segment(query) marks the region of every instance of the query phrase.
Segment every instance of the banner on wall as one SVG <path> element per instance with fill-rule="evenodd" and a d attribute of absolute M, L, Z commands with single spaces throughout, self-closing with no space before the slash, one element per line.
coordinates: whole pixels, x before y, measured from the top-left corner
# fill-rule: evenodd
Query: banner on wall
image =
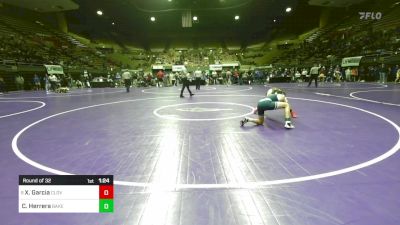
<path fill-rule="evenodd" d="M 59 65 L 44 65 L 46 69 L 48 74 L 64 74 L 63 69 L 63 67 Z"/>
<path fill-rule="evenodd" d="M 234 62 L 232 63 L 223 63 L 222 66 L 225 67 L 239 67 L 239 63 L 238 62 Z"/>
<path fill-rule="evenodd" d="M 164 65 L 153 65 L 152 68 L 154 70 L 163 70 L 164 69 Z"/>
<path fill-rule="evenodd" d="M 362 58 L 362 56 L 358 56 L 356 57 L 347 57 L 342 59 L 342 61 L 341 66 L 344 67 L 358 67 Z"/>
<path fill-rule="evenodd" d="M 231 63 L 215 64 L 211 64 L 209 65 L 209 69 L 212 70 L 220 71 L 224 68 L 225 68 L 229 67 L 228 68 L 238 67 L 241 65 L 237 62 L 233 62 Z"/>
<path fill-rule="evenodd" d="M 214 71 L 221 71 L 223 66 L 221 65 L 223 64 L 210 64 L 209 66 L 209 70 Z"/>
<path fill-rule="evenodd" d="M 175 72 L 186 71 L 186 67 L 183 65 L 172 65 L 172 71 Z"/>
<path fill-rule="evenodd" d="M 272 69 L 273 67 L 271 63 L 270 65 L 262 66 L 254 67 L 255 70 Z"/>

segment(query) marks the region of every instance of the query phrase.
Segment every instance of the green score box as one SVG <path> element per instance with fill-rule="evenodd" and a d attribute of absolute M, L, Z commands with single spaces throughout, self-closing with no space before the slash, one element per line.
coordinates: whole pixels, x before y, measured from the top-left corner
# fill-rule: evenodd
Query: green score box
<path fill-rule="evenodd" d="M 99 202 L 99 212 L 102 213 L 112 213 L 114 210 L 114 204 L 113 199 L 100 199 Z"/>

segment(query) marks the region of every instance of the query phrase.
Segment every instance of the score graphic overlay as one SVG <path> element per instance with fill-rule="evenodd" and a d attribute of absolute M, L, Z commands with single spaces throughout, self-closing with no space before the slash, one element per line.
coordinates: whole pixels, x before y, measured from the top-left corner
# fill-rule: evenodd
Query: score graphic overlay
<path fill-rule="evenodd" d="M 114 196 L 113 175 L 19 175 L 19 213 L 112 213 L 114 210 Z"/>

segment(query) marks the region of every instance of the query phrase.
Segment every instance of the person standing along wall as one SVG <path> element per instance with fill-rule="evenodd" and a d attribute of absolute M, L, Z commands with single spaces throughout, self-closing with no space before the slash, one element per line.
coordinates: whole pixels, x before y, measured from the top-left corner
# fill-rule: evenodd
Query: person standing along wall
<path fill-rule="evenodd" d="M 396 80 L 395 78 L 394 83 L 399 82 L 400 85 L 400 69 L 399 65 L 396 65 L 397 70 L 396 73 Z"/>
<path fill-rule="evenodd" d="M 40 90 L 41 88 L 40 79 L 38 75 L 36 74 L 34 74 L 33 82 L 34 86 L 34 90 Z"/>
<path fill-rule="evenodd" d="M 339 65 L 337 65 L 334 71 L 334 77 L 336 82 L 340 82 L 341 80 L 341 71 Z"/>
<path fill-rule="evenodd" d="M 157 87 L 162 87 L 164 75 L 164 72 L 161 70 L 159 70 L 156 75 L 157 79 Z"/>
<path fill-rule="evenodd" d="M 177 86 L 176 78 L 177 74 L 177 72 L 174 73 L 173 71 L 172 74 L 171 72 L 169 78 L 172 86 Z"/>
<path fill-rule="evenodd" d="M 16 90 L 20 90 L 20 76 L 18 75 L 16 75 L 14 79 L 14 83 L 15 83 Z"/>
<path fill-rule="evenodd" d="M 211 79 L 210 83 L 213 83 L 211 84 L 216 85 L 218 81 L 217 82 L 218 75 L 217 71 L 213 70 L 211 74 Z"/>
<path fill-rule="evenodd" d="M 241 75 L 237 69 L 235 69 L 232 75 L 234 79 L 234 82 L 232 82 L 238 84 L 236 85 L 241 85 Z"/>
<path fill-rule="evenodd" d="M 355 82 L 359 81 L 358 70 L 358 68 L 357 67 L 353 67 L 351 70 L 351 77 L 353 82 Z"/>
<path fill-rule="evenodd" d="M 54 92 L 56 91 L 58 84 L 57 86 L 58 80 L 58 79 L 55 74 L 50 74 L 48 78 L 48 79 L 50 83 L 50 89 Z"/>
<path fill-rule="evenodd" d="M 385 65 L 386 64 L 382 63 L 379 69 L 379 78 L 380 76 L 379 82 L 383 84 L 387 82 L 387 74 L 388 70 Z"/>
<path fill-rule="evenodd" d="M 115 76 L 115 79 L 116 87 L 119 87 L 121 84 L 121 76 L 119 72 L 117 72 Z"/>
<path fill-rule="evenodd" d="M 347 81 L 351 81 L 351 71 L 350 67 L 346 67 L 348 68 L 345 70 L 345 80 Z"/>
<path fill-rule="evenodd" d="M 1 74 L 0 75 L 0 94 L 3 94 L 5 91 L 5 81 Z"/>
<path fill-rule="evenodd" d="M 91 78 L 89 73 L 85 70 L 84 69 L 83 80 L 85 87 L 90 88 L 91 88 L 90 80 Z"/>
<path fill-rule="evenodd" d="M 202 70 L 201 72 L 200 68 L 196 68 L 198 69 L 194 72 L 195 80 L 196 90 L 200 90 L 200 86 L 202 75 Z"/>
<path fill-rule="evenodd" d="M 232 72 L 228 69 L 225 74 L 226 76 L 226 85 L 228 86 L 232 84 Z"/>

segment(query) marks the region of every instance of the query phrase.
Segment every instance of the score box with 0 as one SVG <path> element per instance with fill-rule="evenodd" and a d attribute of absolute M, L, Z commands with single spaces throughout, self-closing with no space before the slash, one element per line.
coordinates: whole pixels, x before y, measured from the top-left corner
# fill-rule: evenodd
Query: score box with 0
<path fill-rule="evenodd" d="M 114 210 L 114 196 L 113 175 L 19 175 L 19 212 L 22 213 L 105 213 L 112 213 Z"/>

